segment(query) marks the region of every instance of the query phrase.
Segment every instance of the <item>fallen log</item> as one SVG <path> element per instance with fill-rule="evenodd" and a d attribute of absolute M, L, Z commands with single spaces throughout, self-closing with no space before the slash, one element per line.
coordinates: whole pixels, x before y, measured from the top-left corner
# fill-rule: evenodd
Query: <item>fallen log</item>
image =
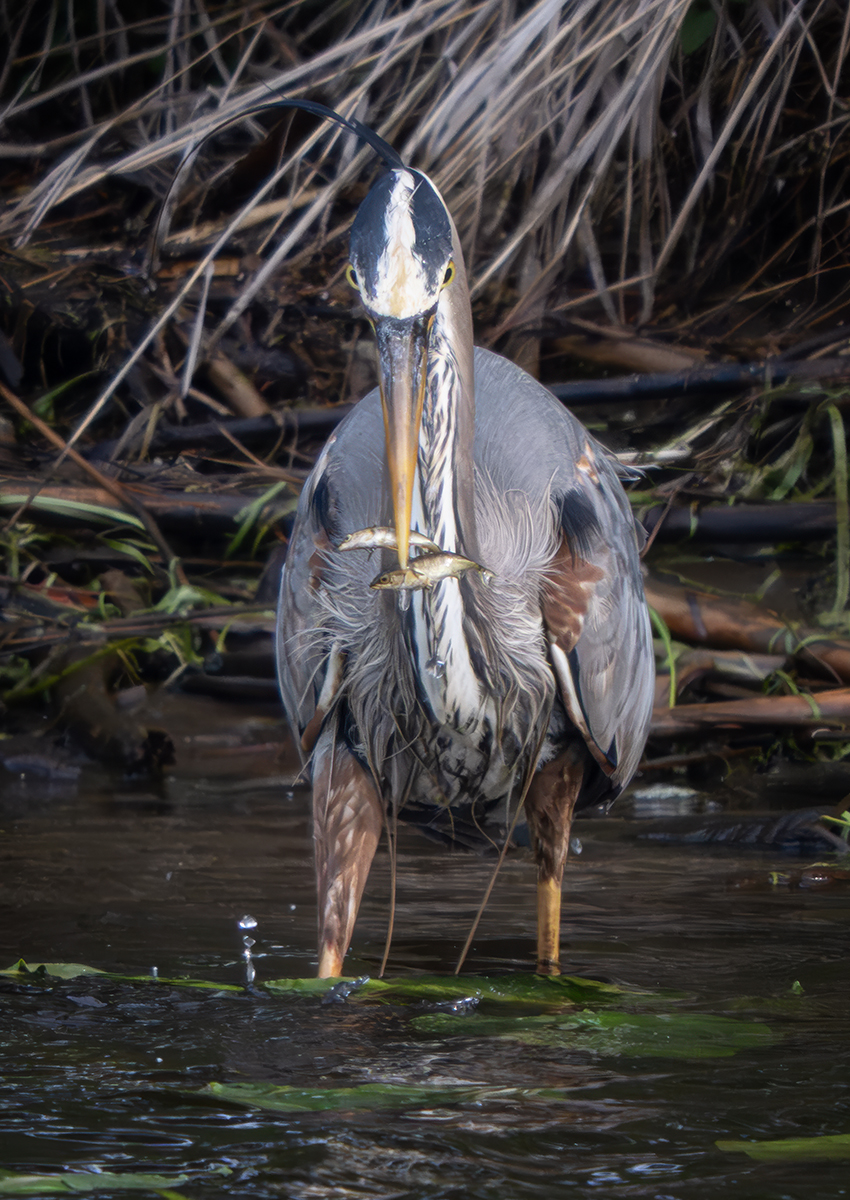
<path fill-rule="evenodd" d="M 793 629 L 779 617 L 746 600 L 721 597 L 651 578 L 645 579 L 645 590 L 648 603 L 658 614 L 676 639 L 723 649 L 737 649 L 755 653 L 794 656 L 809 667 L 814 663 L 820 666 L 827 676 L 850 684 L 850 643 L 844 640 L 825 637 L 820 630 L 804 626 Z"/>
<path fill-rule="evenodd" d="M 696 367 L 687 371 L 632 375 L 610 379 L 590 380 L 547 385 L 552 393 L 566 405 L 586 405 L 701 396 L 712 402 L 719 396 L 735 394 L 754 386 L 776 386 L 792 378 L 832 377 L 849 374 L 845 358 L 799 363 L 716 364 Z M 247 446 L 266 444 L 282 435 L 289 441 L 304 438 L 326 438 L 354 406 L 348 403 L 334 407 L 283 409 L 274 414 L 249 418 L 234 418 L 196 424 L 176 426 L 160 423 L 149 444 L 150 454 L 176 452 L 192 447 L 213 451 L 227 450 L 231 444 L 228 433 Z M 83 452 L 84 456 L 95 461 L 111 460 L 121 442 L 118 438 L 96 444 Z"/>
<path fill-rule="evenodd" d="M 185 693 L 197 695 L 205 695 L 233 701 L 245 700 L 276 704 L 280 703 L 280 695 L 276 680 L 260 678 L 253 676 L 218 676 L 201 673 L 184 675 L 180 681 L 180 690 Z"/>
<path fill-rule="evenodd" d="M 685 539 L 695 542 L 748 543 L 773 544 L 779 542 L 821 540 L 834 536 L 836 529 L 836 507 L 834 503 L 816 502 L 781 502 L 773 504 L 742 504 L 731 507 L 724 504 L 680 507 L 654 506 L 641 514 L 641 520 L 648 533 L 659 541 L 676 541 Z"/>
<path fill-rule="evenodd" d="M 637 839 L 676 845 L 711 845 L 716 844 L 782 850 L 786 852 L 814 855 L 826 852 L 846 852 L 846 844 L 841 837 L 821 823 L 822 817 L 830 812 L 827 806 L 797 810 L 777 816 L 770 814 L 737 813 L 687 815 L 658 821 L 640 822 L 635 834 Z"/>
<path fill-rule="evenodd" d="M 287 445 L 302 438 L 325 439 L 354 406 L 347 404 L 334 407 L 284 410 L 275 414 L 246 418 L 229 418 L 191 425 L 174 426 L 161 423 L 148 444 L 150 454 L 175 453 L 195 447 L 211 453 L 230 449 L 234 437 L 247 446 L 263 445 L 272 446 L 281 437 Z M 84 452 L 87 458 L 97 461 L 111 460 L 120 445 L 120 438 L 97 443 Z"/>
<path fill-rule="evenodd" d="M 24 655 L 59 645 L 73 637 L 98 638 L 109 640 L 155 637 L 167 629 L 186 625 L 218 633 L 225 625 L 233 634 L 242 633 L 254 636 L 272 635 L 275 629 L 274 606 L 239 604 L 168 613 L 157 610 L 76 626 L 68 607 L 38 610 L 35 614 L 18 607 L 20 591 L 23 585 L 8 589 L 0 588 L 0 652 Z M 4 627 L 2 617 L 9 621 Z"/>
<path fill-rule="evenodd" d="M 685 370 L 631 375 L 609 379 L 581 381 L 547 385 L 556 397 L 568 405 L 575 405 L 669 399 L 686 396 L 692 399 L 701 396 L 711 402 L 722 396 L 735 395 L 754 387 L 767 388 L 776 387 L 793 379 L 846 379 L 850 373 L 850 365 L 845 358 L 795 361 L 776 359 L 746 364 L 724 363 L 697 365 Z"/>
<path fill-rule="evenodd" d="M 850 688 L 841 688 L 808 695 L 757 697 L 751 699 L 654 708 L 650 737 L 667 738 L 699 733 L 720 728 L 725 729 L 756 726 L 771 728 L 808 727 L 837 723 L 850 731 Z"/>
<path fill-rule="evenodd" d="M 0 512 L 14 512 L 26 501 L 42 522 L 65 527 L 69 525 L 130 526 L 140 531 L 145 527 L 140 518 L 118 506 L 111 494 L 104 489 L 71 485 L 43 485 L 31 479 L 13 479 L 8 476 L 0 480 Z M 163 528 L 190 536 L 200 533 L 229 535 L 234 533 L 247 507 L 264 494 L 260 491 L 237 493 L 192 492 L 159 490 L 150 486 L 122 484 L 123 490 L 137 501 Z M 294 517 L 294 497 L 279 493 L 264 506 L 257 519 L 260 524 L 276 523 L 288 533 Z"/>

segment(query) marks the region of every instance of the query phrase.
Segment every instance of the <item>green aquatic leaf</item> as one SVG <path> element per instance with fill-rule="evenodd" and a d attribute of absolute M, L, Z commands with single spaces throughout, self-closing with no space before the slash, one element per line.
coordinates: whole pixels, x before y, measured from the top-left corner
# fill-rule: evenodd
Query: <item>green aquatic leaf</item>
<path fill-rule="evenodd" d="M 81 964 L 71 963 L 39 963 L 27 964 L 24 959 L 19 959 L 17 963 L 8 968 L 0 969 L 0 976 L 15 977 L 42 980 L 50 978 L 70 980 L 82 976 L 95 976 L 116 981 L 157 985 L 162 984 L 211 990 L 240 992 L 245 990 L 241 985 L 221 983 L 202 979 L 165 977 L 157 975 L 132 975 L 105 971 Z"/>
<path fill-rule="evenodd" d="M 362 1000 L 387 1003 L 432 1002 L 450 1003 L 470 997 L 488 1003 L 559 1010 L 580 1005 L 596 1006 L 628 1003 L 659 999 L 658 995 L 629 991 L 614 985 L 574 976 L 541 976 L 517 972 L 513 974 L 495 977 L 477 976 L 414 976 L 391 979 L 370 979 L 356 986 L 345 999 L 350 1003 Z M 272 991 L 312 995 L 323 995 L 344 983 L 356 983 L 353 979 L 283 979 L 266 982 L 264 986 Z"/>
<path fill-rule="evenodd" d="M 438 1036 L 495 1037 L 535 1045 L 574 1049 L 609 1055 L 680 1058 L 728 1057 L 741 1050 L 772 1045 L 777 1036 L 764 1024 L 725 1017 L 683 1012 L 650 1013 L 596 1012 L 584 1010 L 578 1013 L 527 1017 L 492 1017 L 476 1015 L 459 1018 L 451 1014 L 429 1014 L 414 1018 L 412 1025 L 420 1032 Z"/>
<path fill-rule="evenodd" d="M 169 1176 L 145 1173 L 71 1172 L 59 1174 L 27 1174 L 0 1169 L 0 1195 L 46 1195 L 130 1190 L 170 1194 L 171 1200 L 182 1194 L 172 1191 L 176 1187 L 211 1174 L 217 1175 L 230 1174 L 229 1168 L 218 1168 L 211 1172 L 199 1175 L 178 1174 Z"/>
<path fill-rule="evenodd" d="M 342 980 L 341 979 L 308 977 L 304 978 L 283 979 L 268 981 L 264 981 L 263 986 L 273 991 L 297 994 L 322 996 Z M 355 983 L 354 977 L 346 977 L 344 982 Z"/>
<path fill-rule="evenodd" d="M 559 1012 L 585 1006 L 593 1008 L 664 1003 L 680 995 L 673 992 L 656 993 L 633 991 L 615 985 L 576 976 L 547 977 L 517 972 L 500 976 L 413 976 L 394 979 L 320 979 L 312 977 L 263 981 L 260 986 L 273 993 L 321 997 L 343 984 L 355 984 L 354 988 L 343 997 L 348 1004 L 363 1001 L 397 1004 L 414 1003 L 451 1003 L 468 998 L 503 1008 L 532 1008 L 538 1011 Z M 135 975 L 107 971 L 76 963 L 27 963 L 22 957 L 17 963 L 0 971 L 0 975 L 68 979 L 83 975 L 94 975 L 114 980 L 241 992 L 243 986 L 193 978 Z"/>
<path fill-rule="evenodd" d="M 9 976 L 21 975 L 31 977 L 43 978 L 48 977 L 64 979 L 72 979 L 82 975 L 99 976 L 108 977 L 106 972 L 81 964 L 71 963 L 36 963 L 28 964 L 22 957 L 17 963 L 8 968 L 0 970 L 0 975 Z"/>
<path fill-rule="evenodd" d="M 153 976 L 149 974 L 137 976 L 107 973 L 109 978 L 119 981 L 143 983 L 153 986 L 164 985 L 225 992 L 244 992 L 244 986 L 239 984 L 229 984 L 208 980 L 184 977 Z"/>
<path fill-rule="evenodd" d="M 718 1140 L 715 1144 L 721 1150 L 734 1153 L 741 1152 L 756 1160 L 781 1162 L 839 1158 L 850 1158 L 850 1134 L 840 1134 L 810 1137 L 799 1137 L 756 1142 L 733 1140 Z"/>
<path fill-rule="evenodd" d="M 428 1108 L 462 1103 L 507 1102 L 516 1103 L 524 1099 L 544 1099 L 548 1101 L 566 1101 L 569 1096 L 567 1089 L 535 1088 L 509 1088 L 478 1086 L 413 1086 L 400 1084 L 372 1082 L 346 1087 L 308 1089 L 267 1083 L 243 1083 L 225 1084 L 214 1082 L 207 1085 L 198 1095 L 209 1095 L 238 1104 L 281 1112 L 312 1112 L 416 1108 Z"/>

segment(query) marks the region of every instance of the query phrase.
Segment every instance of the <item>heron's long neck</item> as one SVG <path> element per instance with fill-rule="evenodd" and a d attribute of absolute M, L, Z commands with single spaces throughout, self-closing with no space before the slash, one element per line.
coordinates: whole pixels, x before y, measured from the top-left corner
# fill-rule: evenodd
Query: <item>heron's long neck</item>
<path fill-rule="evenodd" d="M 471 319 L 465 280 L 456 305 L 441 304 L 431 333 L 428 376 L 420 438 L 418 467 L 419 483 L 414 524 L 444 550 L 462 554 L 478 562 L 478 542 L 475 525 L 473 445 L 474 437 L 474 385 Z M 435 719 L 462 732 L 471 732 L 481 718 L 484 701 L 480 681 L 474 668 L 466 637 L 463 587 L 459 579 L 446 578 L 429 591 L 415 592 L 411 613 L 421 684 Z"/>
<path fill-rule="evenodd" d="M 419 472 L 423 530 L 444 550 L 463 554 L 477 561 L 478 546 L 475 526 L 473 449 L 475 416 L 471 321 L 466 298 L 463 294 L 456 304 L 440 304 L 430 339 L 429 368 L 420 437 Z"/>

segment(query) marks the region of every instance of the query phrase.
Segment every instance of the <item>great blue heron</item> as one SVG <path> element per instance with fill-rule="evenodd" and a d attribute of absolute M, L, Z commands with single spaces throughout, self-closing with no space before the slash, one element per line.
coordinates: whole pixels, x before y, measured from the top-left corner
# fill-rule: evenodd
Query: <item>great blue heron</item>
<path fill-rule="evenodd" d="M 395 157 L 360 206 L 351 231 L 349 274 L 376 334 L 380 387 L 363 398 L 328 441 L 302 492 L 282 580 L 277 645 L 280 685 L 286 711 L 311 772 L 319 918 L 319 976 L 340 976 L 371 863 L 388 815 L 408 816 L 448 835 L 466 822 L 506 826 L 522 804 L 538 869 L 537 970 L 557 974 L 562 879 L 574 810 L 616 795 L 634 774 L 645 742 L 651 710 L 653 668 L 650 629 L 638 561 L 638 534 L 613 460 L 545 388 L 510 361 L 473 346 L 470 300 L 460 242 L 448 209 L 430 178 Z M 435 570 L 428 587 L 370 587 L 377 572 L 405 566 L 423 544 L 485 566 L 488 572 Z M 363 530 L 360 550 L 338 549 L 345 536 Z"/>

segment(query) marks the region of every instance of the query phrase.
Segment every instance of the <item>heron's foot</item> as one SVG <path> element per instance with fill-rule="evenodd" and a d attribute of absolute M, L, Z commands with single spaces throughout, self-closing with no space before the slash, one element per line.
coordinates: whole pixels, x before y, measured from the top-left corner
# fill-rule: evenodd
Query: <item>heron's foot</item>
<path fill-rule="evenodd" d="M 560 962 L 548 960 L 538 960 L 536 971 L 537 974 L 543 976 L 561 976 L 561 971 Z"/>
<path fill-rule="evenodd" d="M 325 945 L 321 949 L 317 974 L 317 978 L 339 978 L 343 973 L 343 956 L 337 947 Z"/>

